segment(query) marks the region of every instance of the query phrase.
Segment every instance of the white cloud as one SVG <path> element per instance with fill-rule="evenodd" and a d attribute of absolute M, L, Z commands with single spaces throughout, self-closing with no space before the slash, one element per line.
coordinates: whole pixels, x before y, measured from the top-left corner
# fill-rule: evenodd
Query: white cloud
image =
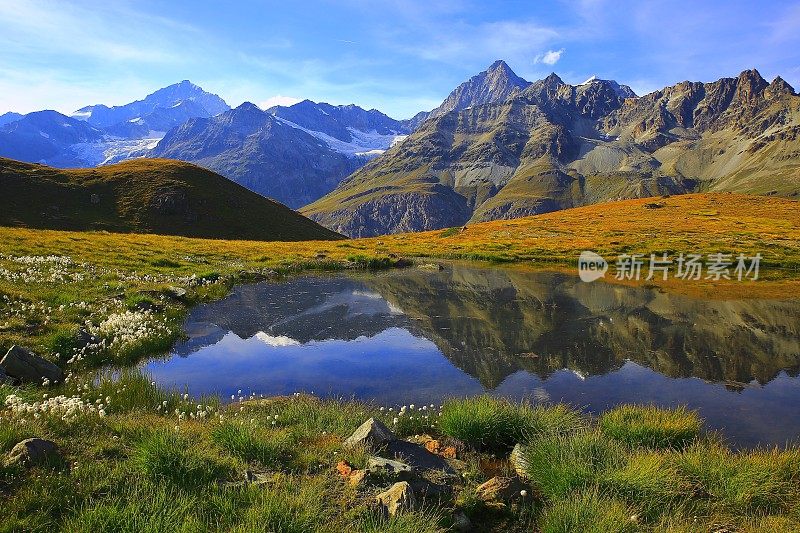
<path fill-rule="evenodd" d="M 279 94 L 270 97 L 263 101 L 259 103 L 259 107 L 266 110 L 274 106 L 291 106 L 303 100 L 295 97 L 281 95 Z"/>
<path fill-rule="evenodd" d="M 553 65 L 559 61 L 562 55 L 566 49 L 562 48 L 558 50 L 549 50 L 542 54 L 537 55 L 534 60 L 534 63 L 538 64 L 541 63 L 549 65 Z"/>

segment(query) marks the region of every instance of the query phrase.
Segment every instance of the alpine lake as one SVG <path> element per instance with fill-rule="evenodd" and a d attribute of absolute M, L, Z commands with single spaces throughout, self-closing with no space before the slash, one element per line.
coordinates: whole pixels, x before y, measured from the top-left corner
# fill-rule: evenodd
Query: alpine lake
<path fill-rule="evenodd" d="M 734 448 L 797 443 L 800 435 L 800 309 L 799 299 L 702 299 L 643 286 L 630 286 L 600 281 L 585 283 L 567 273 L 492 268 L 466 264 L 447 264 L 439 269 L 412 268 L 374 273 L 315 274 L 238 286 L 225 299 L 193 308 L 185 323 L 186 338 L 177 344 L 168 357 L 145 362 L 142 367 L 159 384 L 200 394 L 219 394 L 223 399 L 252 394 L 270 396 L 307 392 L 320 396 L 364 399 L 385 406 L 440 404 L 445 398 L 486 394 L 538 403 L 565 403 L 597 415 L 619 404 L 653 404 L 665 407 L 684 405 L 699 412 L 709 429 L 719 431 Z"/>

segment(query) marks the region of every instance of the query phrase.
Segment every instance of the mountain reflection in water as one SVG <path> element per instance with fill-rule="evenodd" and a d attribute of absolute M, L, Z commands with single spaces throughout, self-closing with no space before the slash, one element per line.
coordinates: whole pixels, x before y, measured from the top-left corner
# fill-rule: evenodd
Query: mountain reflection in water
<path fill-rule="evenodd" d="M 686 405 L 699 409 L 711 427 L 722 429 L 734 444 L 783 443 L 800 435 L 800 300 L 704 300 L 650 289 L 597 282 L 589 284 L 564 274 L 456 266 L 435 273 L 413 269 L 369 275 L 308 276 L 277 283 L 262 283 L 237 287 L 227 299 L 194 308 L 185 324 L 188 339 L 175 347 L 172 359 L 147 363 L 147 370 L 158 382 L 189 387 L 193 393 L 218 393 L 226 397 L 239 389 L 272 395 L 304 390 L 323 395 L 352 396 L 387 404 L 440 402 L 441 398 L 484 393 L 539 400 L 565 401 L 595 413 L 628 402 Z"/>

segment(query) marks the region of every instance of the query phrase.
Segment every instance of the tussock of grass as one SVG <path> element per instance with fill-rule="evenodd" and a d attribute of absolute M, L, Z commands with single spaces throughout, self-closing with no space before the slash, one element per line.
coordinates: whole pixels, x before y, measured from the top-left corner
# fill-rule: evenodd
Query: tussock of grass
<path fill-rule="evenodd" d="M 707 512 L 745 515 L 754 513 L 761 514 L 786 511 L 792 509 L 797 510 L 797 503 L 800 498 L 800 450 L 794 449 L 783 451 L 776 450 L 735 453 L 719 444 L 696 444 L 679 453 L 672 454 L 671 458 L 679 472 L 695 485 L 698 492 L 704 496 L 700 502 Z"/>
<path fill-rule="evenodd" d="M 439 427 L 443 434 L 450 436 L 478 449 L 493 449 L 500 450 L 512 447 L 517 442 L 523 438 L 526 428 L 526 418 L 520 407 L 501 399 L 497 399 L 486 396 L 480 396 L 461 400 L 452 400 L 445 403 L 439 420 Z"/>
<path fill-rule="evenodd" d="M 169 481 L 177 486 L 188 489 L 208 485 L 222 479 L 231 474 L 230 463 L 225 464 L 215 459 L 213 455 L 207 451 L 204 455 L 200 449 L 187 438 L 167 430 L 157 430 L 136 444 L 133 454 L 133 464 L 136 470 L 148 477 L 153 482 Z"/>
<path fill-rule="evenodd" d="M 588 427 L 585 416 L 578 411 L 566 405 L 558 404 L 556 405 L 536 405 L 529 408 L 523 407 L 522 414 L 525 421 L 525 440 L 528 441 L 540 436 L 553 435 L 563 435 L 578 432 Z"/>
<path fill-rule="evenodd" d="M 577 489 L 595 485 L 604 475 L 623 464 L 625 452 L 622 446 L 598 432 L 589 431 L 571 436 L 550 436 L 535 440 L 524 448 L 524 457 L 527 464 L 527 472 L 546 498 L 560 498 Z"/>
<path fill-rule="evenodd" d="M 211 433 L 212 440 L 219 446 L 234 456 L 248 463 L 257 463 L 264 467 L 271 468 L 290 465 L 296 441 L 285 431 L 271 431 L 258 427 L 253 424 L 238 424 L 227 422 L 213 429 Z"/>
<path fill-rule="evenodd" d="M 622 501 L 599 495 L 597 491 L 588 490 L 557 499 L 545 511 L 541 520 L 541 533 L 573 533 L 577 532 L 588 533 L 621 533 L 634 532 L 639 529 L 636 522 L 631 519 L 633 512 Z"/>
<path fill-rule="evenodd" d="M 630 446 L 645 446 L 657 448 L 680 448 L 694 440 L 699 434 L 702 426 L 702 422 L 698 414 L 683 407 L 675 409 L 664 409 L 653 406 L 626 405 L 615 408 L 603 414 L 600 418 L 600 428 L 607 435 Z"/>
<path fill-rule="evenodd" d="M 672 463 L 667 455 L 656 452 L 642 451 L 628 456 L 624 464 L 618 468 L 609 471 L 600 476 L 599 483 L 606 491 L 635 505 L 644 516 L 652 518 L 672 509 L 682 500 L 684 495 L 692 492 L 693 486 Z"/>

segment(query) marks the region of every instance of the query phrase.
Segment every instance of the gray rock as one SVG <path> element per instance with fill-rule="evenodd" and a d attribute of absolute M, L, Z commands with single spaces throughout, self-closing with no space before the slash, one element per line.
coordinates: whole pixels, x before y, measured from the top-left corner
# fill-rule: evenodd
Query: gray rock
<path fill-rule="evenodd" d="M 84 328 L 80 328 L 76 335 L 76 341 L 78 348 L 83 348 L 89 345 L 99 344 L 101 342 L 99 338 L 92 334 Z"/>
<path fill-rule="evenodd" d="M 401 512 L 413 509 L 416 505 L 416 499 L 409 483 L 405 481 L 401 481 L 396 483 L 386 491 L 379 494 L 376 498 L 377 502 L 387 511 L 391 517 Z"/>
<path fill-rule="evenodd" d="M 509 457 L 509 461 L 517 474 L 522 478 L 527 479 L 528 475 L 527 474 L 528 463 L 524 456 L 524 452 L 521 444 L 517 443 L 514 447 Z"/>
<path fill-rule="evenodd" d="M 410 480 L 413 474 L 413 470 L 411 466 L 399 461 L 374 456 L 369 458 L 368 463 L 368 470 L 371 472 L 379 472 L 398 477 L 399 479 L 406 480 Z"/>
<path fill-rule="evenodd" d="M 422 471 L 437 471 L 451 476 L 456 474 L 455 469 L 442 457 L 432 453 L 420 445 L 414 443 L 401 440 L 395 440 L 388 443 L 386 447 L 386 454 L 410 466 L 412 469 Z"/>
<path fill-rule="evenodd" d="M 165 291 L 167 296 L 176 300 L 181 301 L 186 298 L 187 292 L 184 288 L 173 286 L 171 286 Z"/>
<path fill-rule="evenodd" d="M 14 446 L 5 461 L 7 466 L 19 465 L 27 467 L 43 463 L 50 459 L 58 457 L 58 452 L 55 443 L 47 440 L 36 438 L 31 438 L 20 442 Z"/>
<path fill-rule="evenodd" d="M 6 374 L 4 370 L 0 367 L 0 384 L 13 384 L 13 382 L 14 378 L 11 377 Z"/>
<path fill-rule="evenodd" d="M 381 422 L 371 417 L 355 430 L 353 434 L 344 441 L 343 446 L 346 448 L 351 448 L 358 445 L 362 445 L 373 448 L 379 448 L 395 440 L 394 434 Z"/>
<path fill-rule="evenodd" d="M 530 486 L 518 477 L 503 477 L 497 476 L 492 478 L 476 488 L 476 496 L 483 501 L 495 501 L 504 503 L 508 503 L 521 500 L 526 500 L 532 498 L 532 490 Z"/>
<path fill-rule="evenodd" d="M 473 527 L 471 521 L 467 515 L 461 510 L 456 510 L 453 515 L 453 528 L 457 531 L 461 533 L 466 533 L 472 530 Z"/>
<path fill-rule="evenodd" d="M 19 346 L 14 344 L 0 362 L 0 367 L 4 370 L 7 375 L 18 379 L 23 382 L 42 384 L 43 379 L 47 379 L 52 383 L 61 382 L 64 378 L 63 371 L 56 365 L 46 360 Z"/>
<path fill-rule="evenodd" d="M 452 487 L 444 483 L 435 483 L 423 478 L 409 480 L 409 482 L 416 497 L 425 499 L 442 500 L 446 499 L 452 496 L 453 491 Z"/>

